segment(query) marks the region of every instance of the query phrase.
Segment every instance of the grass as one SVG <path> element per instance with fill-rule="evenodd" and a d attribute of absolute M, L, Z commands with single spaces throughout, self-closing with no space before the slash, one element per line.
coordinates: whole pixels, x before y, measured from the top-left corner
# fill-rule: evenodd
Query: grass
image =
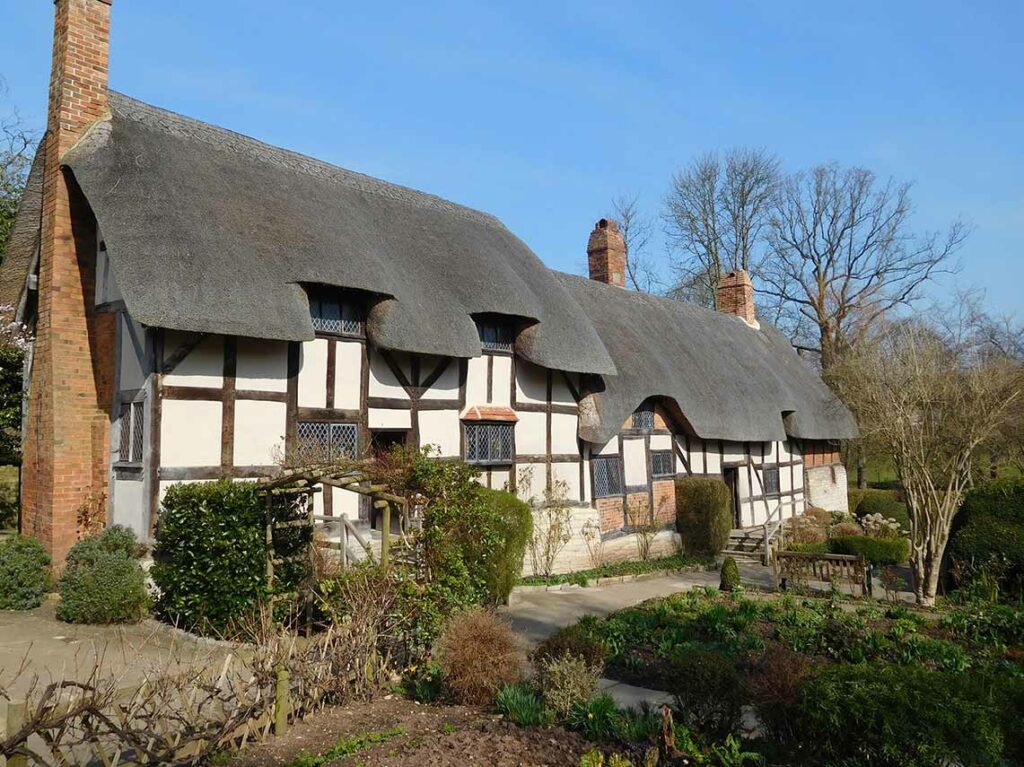
<path fill-rule="evenodd" d="M 400 726 L 388 730 L 341 738 L 328 750 L 318 755 L 314 755 L 304 752 L 289 763 L 288 767 L 320 767 L 334 761 L 345 758 L 377 745 L 407 734 L 406 730 Z"/>
<path fill-rule="evenodd" d="M 603 578 L 645 574 L 668 570 L 679 570 L 703 568 L 713 563 L 713 558 L 707 557 L 675 555 L 647 560 L 631 560 L 606 564 L 600 567 L 576 572 L 548 576 L 536 575 L 520 579 L 520 585 L 553 585 L 572 584 L 586 586 L 592 581 Z"/>

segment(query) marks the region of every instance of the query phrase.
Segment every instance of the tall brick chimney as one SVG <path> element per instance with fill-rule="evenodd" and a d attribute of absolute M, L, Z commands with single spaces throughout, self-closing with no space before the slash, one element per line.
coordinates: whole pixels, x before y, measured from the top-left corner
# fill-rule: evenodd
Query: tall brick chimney
<path fill-rule="evenodd" d="M 78 511 L 86 505 L 105 514 L 109 465 L 113 375 L 113 345 L 116 314 L 97 314 L 93 308 L 97 247 L 97 223 L 74 178 L 60 166 L 60 157 L 79 140 L 90 125 L 107 114 L 110 11 L 111 0 L 56 0 L 52 65 L 47 128 L 43 148 L 45 161 L 38 284 L 38 303 L 23 461 L 22 532 L 40 538 L 58 564 L 79 536 Z"/>
<path fill-rule="evenodd" d="M 596 224 L 590 235 L 587 248 L 590 279 L 625 288 L 626 260 L 627 256 L 625 242 L 615 221 L 602 218 Z"/>
<path fill-rule="evenodd" d="M 744 270 L 735 270 L 722 275 L 720 279 L 717 294 L 717 306 L 720 311 L 740 317 L 749 325 L 757 325 L 752 282 L 749 273 Z"/>

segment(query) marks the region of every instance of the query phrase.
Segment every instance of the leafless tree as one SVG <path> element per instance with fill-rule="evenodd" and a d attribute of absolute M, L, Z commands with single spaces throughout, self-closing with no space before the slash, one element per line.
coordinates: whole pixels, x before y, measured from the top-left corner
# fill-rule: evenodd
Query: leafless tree
<path fill-rule="evenodd" d="M 27 129 L 17 111 L 5 108 L 0 118 L 0 264 L 2 261 L 8 236 L 18 209 L 32 159 L 37 138 L 35 134 Z M 0 77 L 0 99 L 5 99 L 7 94 L 6 84 Z"/>
<path fill-rule="evenodd" d="M 853 346 L 894 309 L 910 305 L 921 296 L 922 289 L 935 275 L 951 269 L 951 257 L 967 236 L 968 228 L 956 220 L 944 235 L 933 233 L 917 235 L 909 230 L 913 209 L 909 183 L 881 182 L 869 170 L 826 164 L 785 178 L 774 197 L 767 228 L 769 248 L 759 273 L 758 292 L 780 307 L 778 317 L 789 319 L 789 329 L 797 344 L 819 353 L 822 369 L 827 372 L 843 352 Z"/>
<path fill-rule="evenodd" d="M 891 458 L 906 496 L 911 522 L 912 560 L 917 601 L 924 606 L 934 604 L 940 571 L 952 520 L 972 479 L 972 468 L 985 446 L 1012 417 L 1013 409 L 1023 396 L 1020 370 L 1006 361 L 976 355 L 973 351 L 951 347 L 940 331 L 916 321 L 888 324 L 849 350 L 832 370 L 832 382 L 857 416 L 863 439 Z"/>
<path fill-rule="evenodd" d="M 637 196 L 619 196 L 612 200 L 612 217 L 617 221 L 626 246 L 627 256 L 626 274 L 627 286 L 642 292 L 657 292 L 661 286 L 661 279 L 657 269 L 647 250 L 652 233 L 652 225 L 650 220 L 644 216 L 640 210 Z"/>
<path fill-rule="evenodd" d="M 673 177 L 671 188 L 666 198 L 663 218 L 666 234 L 675 254 L 672 265 L 675 276 L 674 295 L 712 307 L 716 306 L 718 282 L 722 273 L 735 269 L 742 269 L 757 274 L 760 258 L 759 252 L 779 175 L 778 159 L 759 149 L 735 149 L 726 152 L 723 159 L 715 153 L 703 154 Z"/>

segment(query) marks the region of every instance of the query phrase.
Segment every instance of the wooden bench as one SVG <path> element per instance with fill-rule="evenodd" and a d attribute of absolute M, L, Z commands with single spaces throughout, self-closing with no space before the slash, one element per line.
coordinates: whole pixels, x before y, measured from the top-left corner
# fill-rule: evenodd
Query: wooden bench
<path fill-rule="evenodd" d="M 857 555 L 824 554 L 782 551 L 777 553 L 773 559 L 773 565 L 776 589 L 786 590 L 792 581 L 803 585 L 812 580 L 830 583 L 845 582 L 853 589 L 858 588 L 862 597 L 869 591 L 869 574 L 865 557 Z"/>

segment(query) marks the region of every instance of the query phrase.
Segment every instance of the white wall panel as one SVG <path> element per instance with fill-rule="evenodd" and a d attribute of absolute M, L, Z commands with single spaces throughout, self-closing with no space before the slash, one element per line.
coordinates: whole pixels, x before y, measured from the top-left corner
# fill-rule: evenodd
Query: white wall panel
<path fill-rule="evenodd" d="M 434 400 L 439 399 L 457 399 L 459 395 L 459 359 L 450 359 L 447 367 L 435 383 L 425 391 L 422 398 Z M 429 375 L 436 361 L 436 357 L 429 366 L 420 369 L 427 371 L 422 375 Z"/>
<path fill-rule="evenodd" d="M 163 378 L 163 386 L 186 386 L 216 388 L 222 387 L 224 362 L 223 351 L 223 338 L 219 336 L 208 336 L 182 360 L 178 363 L 173 372 L 166 374 Z M 172 356 L 177 349 L 191 340 L 191 335 L 168 330 L 165 340 L 164 358 Z"/>
<path fill-rule="evenodd" d="M 242 390 L 250 390 L 283 392 L 287 391 L 287 362 L 288 346 L 287 342 L 242 338 L 238 338 L 237 343 L 236 388 Z"/>
<path fill-rule="evenodd" d="M 541 455 L 546 454 L 546 414 L 533 412 L 518 412 L 519 420 L 515 426 L 516 453 L 522 455 Z"/>
<path fill-rule="evenodd" d="M 471 406 L 487 404 L 487 356 L 480 356 L 467 360 L 466 404 Z"/>
<path fill-rule="evenodd" d="M 554 413 L 552 417 L 552 454 L 578 454 L 577 431 L 577 415 Z"/>
<path fill-rule="evenodd" d="M 566 489 L 565 493 L 567 500 L 571 503 L 577 501 L 580 496 L 580 475 L 578 463 L 556 463 L 552 465 L 552 481 L 565 481 Z"/>
<path fill-rule="evenodd" d="M 706 454 L 705 473 L 715 475 L 722 473 L 723 458 L 719 450 L 719 442 L 712 440 L 706 442 Z"/>
<path fill-rule="evenodd" d="M 287 415 L 287 404 L 279 402 L 236 400 L 235 408 L 234 466 L 263 466 L 277 463 L 283 455 Z"/>
<path fill-rule="evenodd" d="M 161 404 L 160 447 L 161 466 L 168 467 L 203 466 L 220 466 L 222 407 L 221 402 L 164 399 Z"/>
<path fill-rule="evenodd" d="M 301 407 L 326 408 L 327 353 L 328 343 L 327 339 L 316 339 L 301 344 L 300 365 L 298 379 L 298 405 Z"/>
<path fill-rule="evenodd" d="M 347 515 L 348 519 L 354 521 L 358 519 L 359 513 L 360 495 L 354 492 L 340 488 L 328 488 L 332 493 L 332 511 L 335 516 Z"/>
<path fill-rule="evenodd" d="M 567 385 L 564 377 L 561 373 L 557 371 L 553 373 L 552 381 L 552 402 L 556 404 L 577 404 L 572 395 L 570 390 Z"/>
<path fill-rule="evenodd" d="M 440 447 L 440 455 L 445 457 L 460 456 L 460 432 L 461 426 L 458 410 L 439 410 L 437 411 L 422 411 L 418 413 L 420 441 L 421 445 L 434 445 Z"/>
<path fill-rule="evenodd" d="M 371 349 L 369 356 L 370 363 L 369 386 L 369 397 L 407 398 L 407 395 L 396 376 L 379 353 Z M 399 364 L 405 360 L 401 357 L 395 357 Z"/>
<path fill-rule="evenodd" d="M 725 463 L 729 464 L 742 463 L 746 462 L 745 444 L 737 442 L 722 442 L 722 457 Z M 708 442 L 709 449 L 709 453 L 711 448 L 717 446 L 718 442 L 713 441 Z"/>
<path fill-rule="evenodd" d="M 624 476 L 626 487 L 645 486 L 647 482 L 647 458 L 644 440 L 640 439 L 623 439 Z"/>
<path fill-rule="evenodd" d="M 613 437 L 607 442 L 599 446 L 593 446 L 592 451 L 594 455 L 618 455 L 619 451 L 619 436 Z"/>
<path fill-rule="evenodd" d="M 145 540 L 149 539 L 148 518 L 143 493 L 145 483 L 140 480 L 115 480 L 113 505 L 112 523 L 128 527 L 134 531 L 140 540 Z"/>
<path fill-rule="evenodd" d="M 360 403 L 362 353 L 362 344 L 355 342 L 344 342 L 340 341 L 336 343 L 334 407 L 340 409 L 359 409 Z"/>
<path fill-rule="evenodd" d="M 672 436 L 668 434 L 652 434 L 650 437 L 650 446 L 651 450 L 673 450 L 673 443 Z"/>
<path fill-rule="evenodd" d="M 540 367 L 521 359 L 517 359 L 516 368 L 516 402 L 547 403 L 547 387 L 546 383 L 547 375 L 546 370 Z"/>
<path fill-rule="evenodd" d="M 698 475 L 707 474 L 703 451 L 703 441 L 694 437 L 689 438 L 690 450 L 688 457 L 693 474 Z M 685 441 L 683 446 L 685 451 Z"/>
<path fill-rule="evenodd" d="M 373 429 L 407 429 L 411 428 L 411 411 L 402 409 L 392 409 L 370 408 L 368 412 L 368 428 Z"/>
<path fill-rule="evenodd" d="M 546 485 L 546 464 L 517 464 L 517 496 L 524 501 L 537 503 L 542 502 Z"/>
<path fill-rule="evenodd" d="M 493 355 L 492 388 L 491 404 L 498 406 L 509 406 L 511 402 L 511 388 L 512 360 L 511 356 Z"/>
<path fill-rule="evenodd" d="M 509 481 L 511 474 L 509 470 L 494 469 L 491 471 L 490 488 L 498 490 L 504 490 Z"/>

